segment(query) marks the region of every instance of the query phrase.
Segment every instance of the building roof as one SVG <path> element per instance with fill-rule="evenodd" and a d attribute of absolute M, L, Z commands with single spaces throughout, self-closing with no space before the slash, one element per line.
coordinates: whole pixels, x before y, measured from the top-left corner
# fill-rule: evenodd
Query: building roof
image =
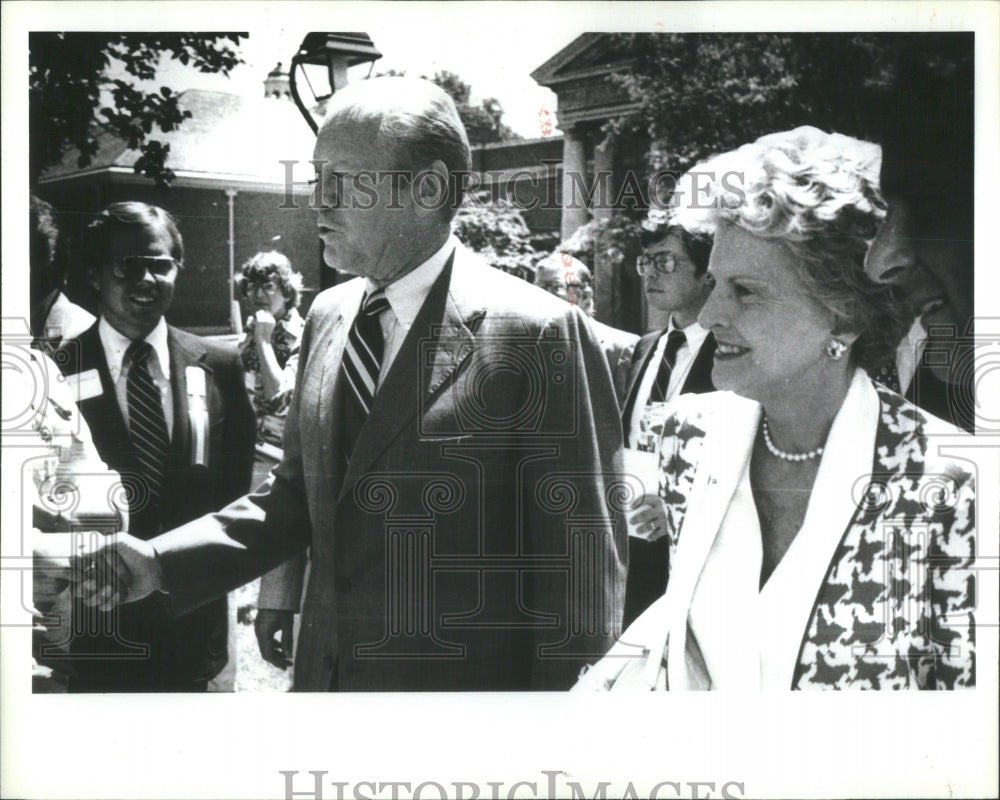
<path fill-rule="evenodd" d="M 602 122 L 614 116 L 634 110 L 638 106 L 623 88 L 609 80 L 611 73 L 628 71 L 635 60 L 633 56 L 617 47 L 613 36 L 607 33 L 585 33 L 575 39 L 532 72 L 531 76 L 538 84 L 552 89 L 558 96 L 557 112 L 560 128 L 564 131 L 571 129 L 574 124 Z"/>
<path fill-rule="evenodd" d="M 553 88 L 561 83 L 592 75 L 607 75 L 614 68 L 622 69 L 634 60 L 631 56 L 613 48 L 611 35 L 607 33 L 586 33 L 579 36 L 529 74 L 540 85 Z"/>
<path fill-rule="evenodd" d="M 167 164 L 183 183 L 206 181 L 248 182 L 283 186 L 287 169 L 280 161 L 297 161 L 293 174 L 295 181 L 313 177 L 313 168 L 310 163 L 315 137 L 293 103 L 284 99 L 252 97 L 217 91 L 191 89 L 180 94 L 180 106 L 193 114 L 175 130 L 166 133 L 155 129 L 149 136 L 170 146 Z M 41 179 L 43 183 L 100 172 L 129 173 L 140 155 L 138 150 L 129 149 L 126 142 L 103 131 L 98 137 L 98 149 L 90 165 L 82 169 L 77 166 L 78 150 L 69 150 L 59 165 L 48 170 Z"/>

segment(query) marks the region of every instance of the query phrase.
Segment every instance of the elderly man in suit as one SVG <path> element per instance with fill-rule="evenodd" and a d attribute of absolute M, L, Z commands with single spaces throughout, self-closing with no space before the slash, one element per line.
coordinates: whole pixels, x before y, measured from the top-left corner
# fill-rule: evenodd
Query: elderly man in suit
<path fill-rule="evenodd" d="M 644 335 L 635 347 L 627 372 L 622 421 L 626 447 L 643 449 L 657 420 L 662 420 L 671 401 L 682 393 L 702 393 L 714 390 L 711 378 L 715 347 L 714 336 L 698 323 L 698 316 L 712 289 L 713 283 L 707 269 L 712 243 L 711 236 L 689 231 L 679 225 L 664 223 L 644 232 L 644 250 L 636 263 L 649 309 L 669 318 L 667 327 Z M 629 570 L 624 613 L 625 625 L 629 624 L 665 590 L 668 571 L 668 553 L 659 500 L 654 486 L 630 519 L 634 526 L 629 541 Z"/>
<path fill-rule="evenodd" d="M 634 347 L 639 336 L 607 325 L 596 320 L 593 296 L 593 278 L 590 270 L 584 263 L 567 253 L 556 252 L 545 257 L 535 265 L 535 285 L 579 307 L 587 314 L 603 348 L 612 374 L 616 395 L 620 404 L 624 401 L 625 383 Z"/>
<path fill-rule="evenodd" d="M 131 535 L 146 540 L 228 503 L 248 490 L 254 457 L 255 420 L 243 383 L 243 371 L 235 349 L 213 344 L 168 325 L 164 320 L 183 261 L 183 242 L 171 215 L 156 206 L 132 202 L 110 205 L 85 232 L 79 259 L 99 297 L 100 318 L 76 340 L 65 342 L 57 360 L 75 394 L 100 456 L 122 475 L 129 507 Z M 227 661 L 227 605 L 224 597 L 173 620 L 156 597 L 151 597 L 95 620 L 100 630 L 74 636 L 70 648 L 74 672 L 69 691 L 203 691 Z"/>
<path fill-rule="evenodd" d="M 305 323 L 296 388 L 286 423 L 283 460 L 263 487 L 219 512 L 144 543 L 122 534 L 95 557 L 123 564 L 128 574 L 126 601 L 161 589 L 175 610 L 191 609 L 309 547 L 311 571 L 303 604 L 294 680 L 295 690 L 516 690 L 569 688 L 588 653 L 609 645 L 621 620 L 625 540 L 614 508 L 621 447 L 619 427 L 601 424 L 617 409 L 609 369 L 595 335 L 580 310 L 481 262 L 450 236 L 450 220 L 460 198 L 457 176 L 471 164 L 467 137 L 451 98 L 427 81 L 383 77 L 351 86 L 333 96 L 316 144 L 320 231 L 326 264 L 359 277 L 317 296 Z"/>

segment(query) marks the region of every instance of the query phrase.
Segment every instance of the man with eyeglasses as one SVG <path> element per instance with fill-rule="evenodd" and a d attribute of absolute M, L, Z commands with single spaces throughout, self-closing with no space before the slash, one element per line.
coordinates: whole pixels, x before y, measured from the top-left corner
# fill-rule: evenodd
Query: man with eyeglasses
<path fill-rule="evenodd" d="M 712 289 L 712 280 L 707 270 L 712 241 L 710 236 L 690 232 L 677 225 L 662 224 L 644 232 L 642 253 L 636 261 L 648 308 L 668 318 L 667 327 L 644 335 L 636 345 L 627 374 L 622 422 L 626 448 L 644 450 L 654 446 L 652 428 L 665 417 L 665 408 L 680 393 L 701 393 L 714 391 L 711 378 L 715 347 L 713 335 L 697 323 L 698 316 Z M 659 498 L 654 495 L 644 497 L 630 519 L 629 564 L 623 623 L 625 627 L 662 594 L 666 587 L 668 550 L 661 515 L 656 512 Z"/>
<path fill-rule="evenodd" d="M 78 338 L 64 344 L 56 359 L 91 431 L 96 448 L 109 467 L 121 473 L 130 515 L 129 533 L 145 540 L 225 505 L 249 488 L 254 455 L 255 420 L 244 385 L 242 368 L 235 348 L 212 343 L 168 325 L 165 319 L 183 261 L 183 242 L 172 216 L 155 206 L 129 201 L 111 205 L 86 229 L 77 259 L 98 296 L 99 320 Z M 156 598 L 152 598 L 106 613 L 77 604 L 78 622 L 85 613 L 95 630 L 76 634 L 69 645 L 75 674 L 69 692 L 120 691 L 203 691 L 227 661 L 227 605 L 224 597 L 173 620 Z"/>

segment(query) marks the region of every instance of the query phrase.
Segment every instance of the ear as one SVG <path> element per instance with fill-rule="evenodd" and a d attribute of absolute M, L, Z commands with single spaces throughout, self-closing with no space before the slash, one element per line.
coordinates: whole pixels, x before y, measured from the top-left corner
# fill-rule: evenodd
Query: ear
<path fill-rule="evenodd" d="M 100 283 L 98 270 L 92 268 L 87 271 L 87 278 L 89 283 L 96 292 L 100 293 Z"/>
<path fill-rule="evenodd" d="M 449 204 L 449 183 L 450 175 L 447 167 L 442 160 L 436 160 L 427 167 L 418 172 L 414 177 L 411 189 L 416 210 L 418 216 L 424 217 L 436 215 Z"/>

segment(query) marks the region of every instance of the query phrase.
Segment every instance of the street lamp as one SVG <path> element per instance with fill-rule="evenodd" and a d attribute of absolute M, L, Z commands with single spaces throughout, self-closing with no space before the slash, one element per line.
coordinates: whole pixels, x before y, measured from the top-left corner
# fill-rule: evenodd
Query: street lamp
<path fill-rule="evenodd" d="M 289 74 L 289 81 L 292 98 L 314 133 L 318 132 L 318 123 L 312 112 L 347 84 L 347 69 L 358 64 L 373 63 L 382 56 L 366 33 L 341 33 L 309 32 L 304 38 L 297 52 L 292 59 Z M 298 73 L 303 76 L 313 99 L 313 109 L 307 108 L 300 96 L 297 83 Z M 314 87 L 306 66 L 325 67 L 324 84 Z M 321 73 L 314 70 L 313 75 L 319 80 Z"/>

